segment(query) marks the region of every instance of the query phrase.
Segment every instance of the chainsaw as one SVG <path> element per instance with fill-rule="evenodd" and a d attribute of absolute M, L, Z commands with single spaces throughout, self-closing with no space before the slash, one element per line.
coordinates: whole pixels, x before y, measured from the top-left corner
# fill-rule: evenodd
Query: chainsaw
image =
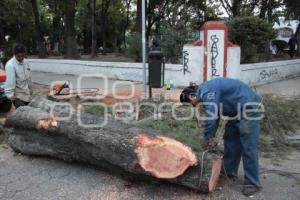
<path fill-rule="evenodd" d="M 98 88 L 81 88 L 71 89 L 70 84 L 69 82 L 57 82 L 52 85 L 52 86 L 49 93 L 49 96 L 70 95 L 78 95 L 83 94 L 96 93 L 100 91 Z"/>

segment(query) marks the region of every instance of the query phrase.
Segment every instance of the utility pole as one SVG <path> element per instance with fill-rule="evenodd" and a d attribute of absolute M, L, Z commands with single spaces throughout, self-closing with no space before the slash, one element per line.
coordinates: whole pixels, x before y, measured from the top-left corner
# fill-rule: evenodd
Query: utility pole
<path fill-rule="evenodd" d="M 96 0 L 93 0 L 93 4 L 92 8 L 93 6 L 92 11 L 93 9 L 92 18 L 92 42 L 91 57 L 96 57 L 97 55 L 97 51 L 96 49 L 97 45 L 96 30 L 96 20 L 95 22 L 96 15 L 95 17 L 96 13 Z"/>
<path fill-rule="evenodd" d="M 146 0 L 142 0 L 142 46 L 143 68 L 143 90 L 145 97 L 147 94 L 147 85 L 146 68 L 146 12 Z"/>

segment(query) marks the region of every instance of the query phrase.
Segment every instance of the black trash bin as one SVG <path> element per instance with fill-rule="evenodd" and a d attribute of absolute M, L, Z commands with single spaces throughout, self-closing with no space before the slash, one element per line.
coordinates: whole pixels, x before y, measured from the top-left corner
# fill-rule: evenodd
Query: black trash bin
<path fill-rule="evenodd" d="M 164 87 L 164 82 L 165 68 L 164 57 L 163 53 L 159 50 L 153 50 L 149 52 L 148 56 L 149 68 L 148 66 L 149 78 L 149 84 L 150 88 L 160 88 Z"/>
<path fill-rule="evenodd" d="M 6 97 L 4 93 L 4 89 L 3 89 L 0 84 L 0 113 L 6 113 L 10 111 L 11 109 L 12 104 L 11 100 L 10 100 Z"/>

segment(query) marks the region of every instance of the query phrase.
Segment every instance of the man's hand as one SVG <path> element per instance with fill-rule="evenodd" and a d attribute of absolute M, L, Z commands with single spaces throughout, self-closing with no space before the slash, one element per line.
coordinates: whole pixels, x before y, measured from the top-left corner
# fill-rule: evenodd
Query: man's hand
<path fill-rule="evenodd" d="M 212 139 L 208 139 L 210 140 L 203 140 L 202 145 L 202 147 L 206 150 L 215 150 L 213 149 L 217 147 L 217 142 L 216 142 Z"/>

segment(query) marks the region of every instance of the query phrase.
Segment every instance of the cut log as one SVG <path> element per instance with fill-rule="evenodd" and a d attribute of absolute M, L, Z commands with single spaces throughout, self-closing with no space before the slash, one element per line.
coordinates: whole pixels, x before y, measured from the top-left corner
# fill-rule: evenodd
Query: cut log
<path fill-rule="evenodd" d="M 181 185 L 204 192 L 212 192 L 216 187 L 220 173 L 222 164 L 222 160 L 220 156 L 207 152 L 200 153 L 196 155 L 189 147 L 171 138 L 165 137 L 157 134 L 153 134 L 153 131 L 141 130 L 133 125 L 123 123 L 115 120 L 109 119 L 104 127 L 90 127 L 94 124 L 102 124 L 104 120 L 103 118 L 83 113 L 77 116 L 75 109 L 69 109 L 72 113 L 68 120 L 60 120 L 59 116 L 66 115 L 66 108 L 61 111 L 50 108 L 56 103 L 43 99 L 36 99 L 31 102 L 30 107 L 21 107 L 6 120 L 6 127 L 10 128 L 8 132 L 8 144 L 16 151 L 28 155 L 49 156 L 69 161 L 74 161 L 88 163 L 94 165 L 111 169 L 113 167 L 126 172 L 132 173 L 139 176 L 147 176 Z M 50 110 L 56 110 L 50 114 Z"/>

